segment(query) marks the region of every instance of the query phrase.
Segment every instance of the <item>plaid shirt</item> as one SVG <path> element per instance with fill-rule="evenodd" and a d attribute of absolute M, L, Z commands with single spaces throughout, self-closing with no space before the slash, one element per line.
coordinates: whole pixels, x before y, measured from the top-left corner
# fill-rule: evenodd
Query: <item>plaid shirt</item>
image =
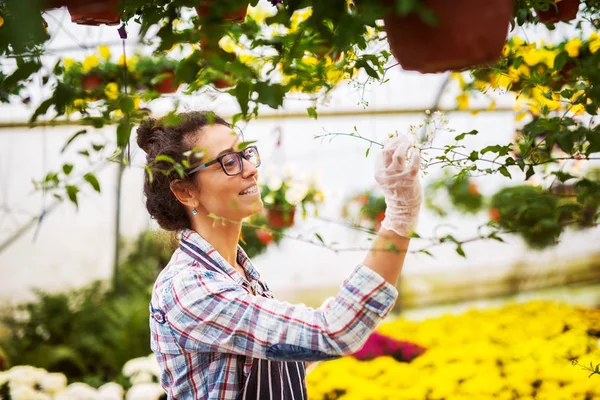
<path fill-rule="evenodd" d="M 275 300 L 258 272 L 243 250 L 238 246 L 238 261 L 245 271 L 249 282 L 229 264 L 210 244 L 194 231 L 183 230 L 179 247 L 158 277 L 154 286 L 150 308 L 151 347 L 161 367 L 161 384 L 170 399 L 236 399 L 243 387 L 244 380 L 250 371 L 253 358 L 281 361 L 319 361 L 348 355 L 360 349 L 376 326 L 390 312 L 399 292 L 378 274 L 360 263 L 343 283 L 340 292 L 317 309 Z M 250 293 L 248 286 L 252 287 L 256 296 Z"/>

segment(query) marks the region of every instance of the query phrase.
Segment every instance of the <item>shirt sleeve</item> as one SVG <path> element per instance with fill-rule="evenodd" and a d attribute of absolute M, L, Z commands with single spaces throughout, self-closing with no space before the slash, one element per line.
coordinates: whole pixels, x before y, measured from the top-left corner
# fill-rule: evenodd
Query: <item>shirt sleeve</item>
<path fill-rule="evenodd" d="M 398 295 L 397 290 L 374 271 L 360 263 L 343 283 L 338 294 L 327 301 L 327 305 L 316 309 L 264 297 L 251 295 L 245 288 L 237 284 L 223 274 L 198 268 L 190 268 L 181 272 L 173 278 L 163 294 L 162 308 L 175 339 L 184 352 L 225 352 L 257 358 L 285 361 L 314 361 L 330 359 L 354 353 L 360 349 L 380 321 L 389 313 Z"/>

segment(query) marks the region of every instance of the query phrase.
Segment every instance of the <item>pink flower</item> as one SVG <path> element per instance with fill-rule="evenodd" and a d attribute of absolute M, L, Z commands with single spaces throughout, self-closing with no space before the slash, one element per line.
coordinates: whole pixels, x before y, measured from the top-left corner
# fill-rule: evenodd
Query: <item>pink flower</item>
<path fill-rule="evenodd" d="M 360 360 L 370 360 L 380 356 L 390 356 L 400 362 L 409 362 L 424 353 L 426 349 L 414 343 L 405 341 L 400 341 L 373 331 L 367 341 L 361 349 L 352 355 L 354 357 Z"/>

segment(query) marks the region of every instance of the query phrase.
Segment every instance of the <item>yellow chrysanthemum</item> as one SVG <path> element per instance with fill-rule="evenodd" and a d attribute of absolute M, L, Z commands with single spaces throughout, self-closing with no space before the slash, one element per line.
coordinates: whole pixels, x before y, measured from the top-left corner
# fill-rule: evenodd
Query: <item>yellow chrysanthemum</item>
<path fill-rule="evenodd" d="M 600 36 L 595 32 L 593 32 L 590 36 L 588 40 L 589 42 L 589 49 L 592 54 L 593 54 L 600 49 Z"/>
<path fill-rule="evenodd" d="M 119 89 L 117 83 L 113 82 L 109 83 L 105 86 L 104 92 L 107 98 L 111 100 L 115 100 L 118 97 L 119 93 Z"/>
<path fill-rule="evenodd" d="M 83 99 L 75 99 L 73 103 L 74 108 L 79 109 L 80 109 L 84 108 L 87 104 L 87 102 Z"/>
<path fill-rule="evenodd" d="M 464 110 L 468 108 L 469 104 L 469 98 L 468 94 L 464 93 L 460 93 L 456 98 L 457 104 L 459 110 Z"/>
<path fill-rule="evenodd" d="M 127 57 L 127 67 L 128 71 L 133 72 L 134 72 L 138 61 L 139 61 L 139 57 L 137 56 Z M 118 65 L 122 67 L 125 65 L 125 56 L 121 55 L 118 61 Z"/>
<path fill-rule="evenodd" d="M 106 60 L 109 60 L 111 56 L 111 53 L 109 47 L 105 45 L 101 45 L 98 50 L 102 58 Z"/>
<path fill-rule="evenodd" d="M 63 59 L 63 64 L 66 70 L 68 70 L 75 64 L 75 60 L 71 58 L 67 58 Z"/>
<path fill-rule="evenodd" d="M 85 73 L 89 72 L 92 69 L 98 66 L 99 65 L 99 61 L 98 57 L 94 55 L 90 55 L 85 58 L 83 62 L 83 66 L 82 71 Z"/>
<path fill-rule="evenodd" d="M 582 41 L 578 38 L 573 38 L 569 40 L 568 40 L 565 46 L 565 49 L 570 57 L 576 57 L 579 55 L 579 51 L 582 45 Z"/>
<path fill-rule="evenodd" d="M 459 86 L 462 90 L 465 86 L 465 80 L 463 74 L 459 72 L 452 72 L 451 74 L 451 78 L 457 80 L 459 84 Z"/>

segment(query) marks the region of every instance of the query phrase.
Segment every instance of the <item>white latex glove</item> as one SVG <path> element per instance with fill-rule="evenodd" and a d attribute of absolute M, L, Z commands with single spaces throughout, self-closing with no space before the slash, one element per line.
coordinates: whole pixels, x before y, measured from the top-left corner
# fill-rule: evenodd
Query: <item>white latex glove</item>
<path fill-rule="evenodd" d="M 388 139 L 383 143 L 384 147 L 375 164 L 374 178 L 379 185 L 385 197 L 386 207 L 385 218 L 380 225 L 384 228 L 393 231 L 402 236 L 406 236 L 415 229 L 422 200 L 422 190 L 419 177 L 420 157 L 418 149 L 413 149 L 411 140 L 405 135 L 400 135 Z M 409 161 L 407 154 L 412 148 L 412 153 Z"/>

